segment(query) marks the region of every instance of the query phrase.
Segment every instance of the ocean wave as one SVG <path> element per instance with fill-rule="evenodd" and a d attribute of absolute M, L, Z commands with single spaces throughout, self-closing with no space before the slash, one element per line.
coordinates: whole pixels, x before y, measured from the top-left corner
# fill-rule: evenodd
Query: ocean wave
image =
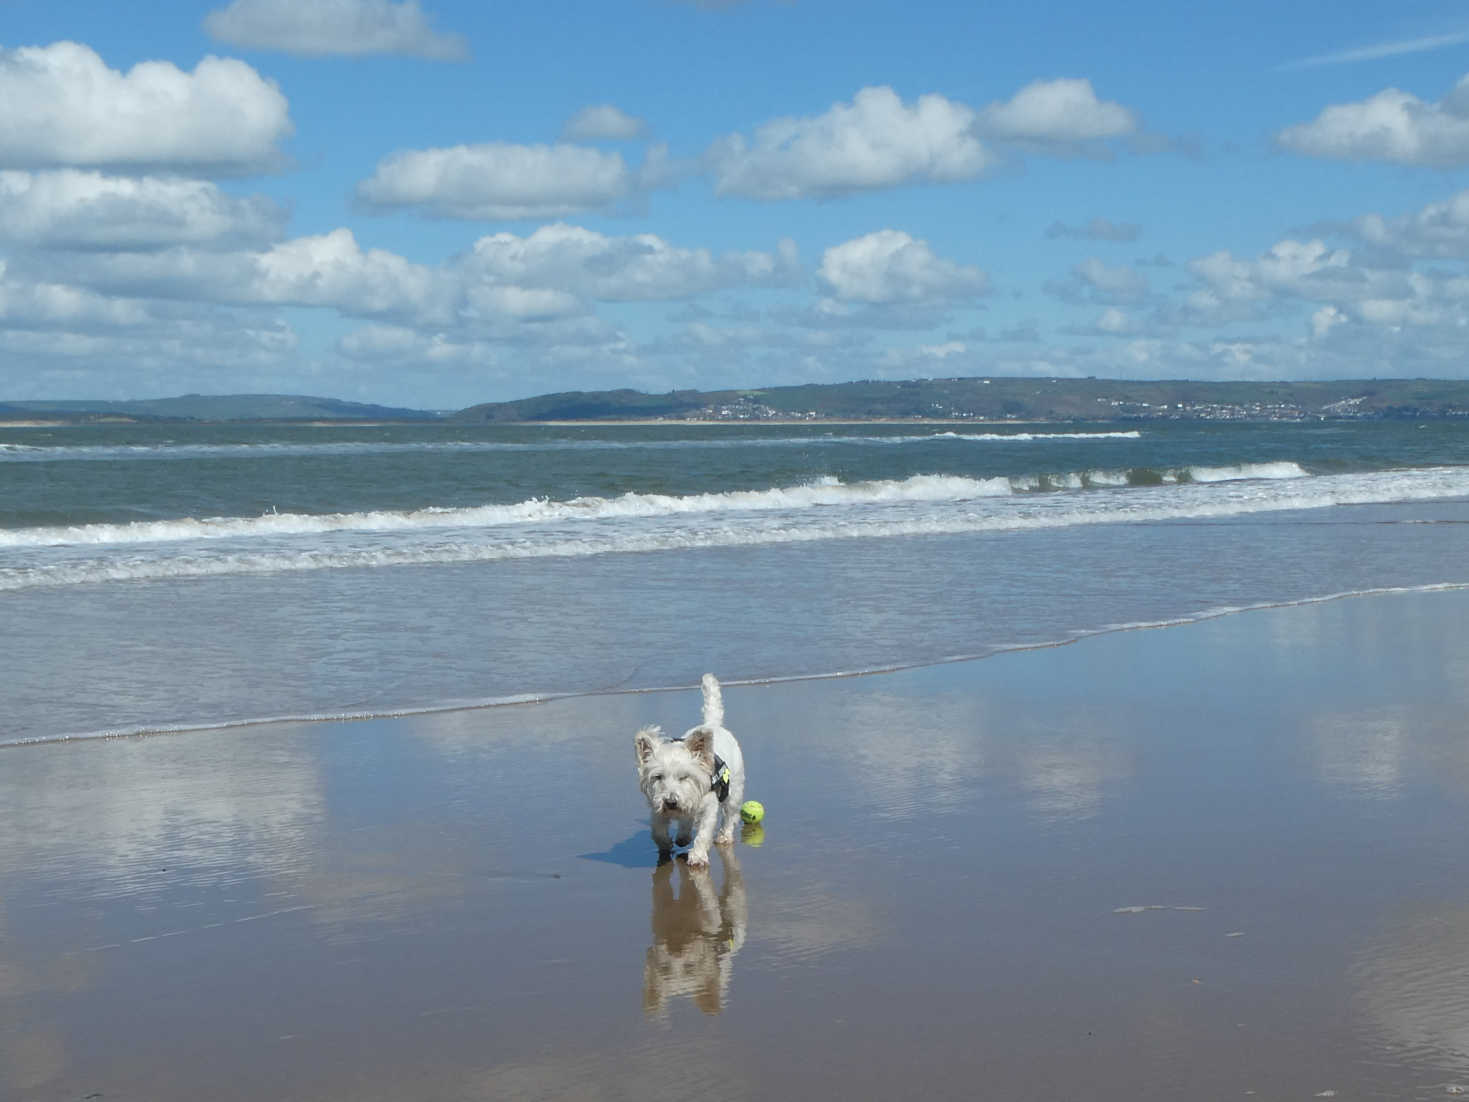
<path fill-rule="evenodd" d="M 846 483 L 830 476 L 794 486 L 680 495 L 627 493 L 614 497 L 585 496 L 562 501 L 534 498 L 515 503 L 465 507 L 428 507 L 416 510 L 315 514 L 273 512 L 251 517 L 209 517 L 0 530 L 0 548 L 157 543 L 263 536 L 294 536 L 339 532 L 373 532 L 453 528 L 485 528 L 519 524 L 783 510 L 884 503 L 953 501 L 1045 491 L 1119 487 L 1138 484 L 1308 477 L 1294 462 L 1161 471 L 1089 471 L 1060 474 L 979 479 L 950 475 L 916 475 L 902 480 L 872 480 Z"/>
<path fill-rule="evenodd" d="M 189 578 L 330 569 L 456 564 L 538 558 L 762 546 L 817 541 L 1049 529 L 1095 525 L 1224 519 L 1274 511 L 1469 496 L 1469 468 L 1452 467 L 1406 472 L 1205 482 L 1069 494 L 1016 494 L 1005 480 L 975 480 L 937 476 L 848 485 L 829 479 L 803 488 L 674 498 L 644 495 L 487 508 L 494 519 L 472 522 L 463 510 L 435 526 L 416 522 L 413 514 L 382 514 L 399 520 L 398 527 L 364 524 L 365 513 L 343 518 L 268 517 L 238 522 L 230 540 L 197 541 L 188 522 L 161 547 L 87 547 L 75 539 L 68 546 L 37 548 L 25 565 L 0 567 L 0 590 L 120 581 Z M 270 529 L 275 520 L 287 525 L 314 522 L 320 527 Z"/>
<path fill-rule="evenodd" d="M 1288 479 L 1306 477 L 1307 473 L 1298 463 L 1287 461 L 1248 463 L 1229 466 L 1216 467 L 1198 466 L 1185 468 L 1183 474 L 1174 473 L 1178 477 L 1185 477 L 1190 481 L 1204 483 L 1256 478 L 1261 479 Z"/>
<path fill-rule="evenodd" d="M 401 531 L 414 529 L 481 528 L 532 523 L 793 509 L 878 502 L 959 500 L 1014 492 L 1009 479 L 973 479 L 960 476 L 920 475 L 901 480 L 879 480 L 845 483 L 830 476 L 799 485 L 769 489 L 674 495 L 629 492 L 615 497 L 586 496 L 562 501 L 534 498 L 512 504 L 465 507 L 430 507 L 417 510 L 322 514 L 269 513 L 253 517 L 215 517 L 91 525 L 38 527 L 0 531 L 0 547 L 26 547 L 152 543 L 260 536 L 286 536 L 341 532 Z"/>
<path fill-rule="evenodd" d="M 1051 433 L 1041 432 L 1017 432 L 1003 433 L 989 432 L 977 433 L 941 432 L 923 436 L 896 438 L 905 441 L 944 439 L 996 442 L 1030 442 L 1044 440 L 1133 440 L 1140 439 L 1142 434 L 1137 430 L 1120 431 L 1070 432 Z"/>

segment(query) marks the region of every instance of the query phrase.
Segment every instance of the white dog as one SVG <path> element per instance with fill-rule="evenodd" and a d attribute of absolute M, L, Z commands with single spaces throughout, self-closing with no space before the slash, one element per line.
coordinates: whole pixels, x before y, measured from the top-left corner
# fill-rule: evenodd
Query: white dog
<path fill-rule="evenodd" d="M 710 842 L 731 843 L 746 783 L 742 752 L 734 736 L 723 725 L 723 706 L 720 685 L 711 673 L 702 677 L 703 723 L 690 729 L 679 739 L 666 739 L 658 726 L 645 727 L 634 735 L 640 787 L 651 809 L 651 830 L 661 858 L 670 858 L 674 842 L 670 827 L 677 825 L 676 845 L 689 847 L 687 858 L 690 867 L 708 866 Z"/>

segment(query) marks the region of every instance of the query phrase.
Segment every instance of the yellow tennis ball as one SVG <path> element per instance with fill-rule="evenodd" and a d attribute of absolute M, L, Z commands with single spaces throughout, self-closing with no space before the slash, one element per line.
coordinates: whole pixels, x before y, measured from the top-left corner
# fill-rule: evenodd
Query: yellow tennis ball
<path fill-rule="evenodd" d="M 758 823 L 763 819 L 765 811 L 763 806 L 759 801 L 750 800 L 743 803 L 740 810 L 741 818 L 745 823 L 754 824 Z"/>

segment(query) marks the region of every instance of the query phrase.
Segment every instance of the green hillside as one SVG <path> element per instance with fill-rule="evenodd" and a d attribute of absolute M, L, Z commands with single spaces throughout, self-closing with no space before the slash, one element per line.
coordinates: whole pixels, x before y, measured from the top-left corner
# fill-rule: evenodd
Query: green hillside
<path fill-rule="evenodd" d="M 288 395 L 205 395 L 191 394 L 173 398 L 123 401 L 13 401 L 6 404 L 13 411 L 9 416 L 59 415 L 67 419 L 125 418 L 139 420 L 243 421 L 250 420 L 288 421 L 332 420 L 340 421 L 391 420 L 435 420 L 438 414 L 427 411 L 345 401 L 328 398 Z"/>
<path fill-rule="evenodd" d="M 452 421 L 479 423 L 561 420 L 701 419 L 736 421 L 794 419 L 930 419 L 1111 421 L 1144 419 L 1291 420 L 1310 418 L 1428 418 L 1469 416 L 1469 380 L 1350 380 L 1307 382 L 1221 382 L 1014 378 L 994 377 L 858 382 L 719 391 L 676 391 L 654 396 L 631 390 L 565 393 L 470 407 L 451 416 Z"/>

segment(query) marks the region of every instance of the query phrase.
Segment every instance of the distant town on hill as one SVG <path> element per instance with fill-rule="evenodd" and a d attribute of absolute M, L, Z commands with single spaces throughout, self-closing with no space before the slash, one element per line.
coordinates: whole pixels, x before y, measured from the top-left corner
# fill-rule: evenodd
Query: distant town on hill
<path fill-rule="evenodd" d="M 1469 380 L 1406 379 L 1254 382 L 1154 381 L 1058 378 L 977 377 L 817 384 L 719 391 L 678 390 L 656 395 L 628 389 L 547 394 L 511 401 L 480 404 L 453 412 L 413 409 L 292 395 L 188 395 L 174 398 L 125 401 L 0 401 L 0 423 L 195 422 L 415 422 L 489 424 L 550 422 L 683 421 L 750 422 L 872 420 L 1001 421 L 1142 421 L 1146 420 L 1285 421 L 1344 419 L 1432 419 L 1469 417 Z"/>

